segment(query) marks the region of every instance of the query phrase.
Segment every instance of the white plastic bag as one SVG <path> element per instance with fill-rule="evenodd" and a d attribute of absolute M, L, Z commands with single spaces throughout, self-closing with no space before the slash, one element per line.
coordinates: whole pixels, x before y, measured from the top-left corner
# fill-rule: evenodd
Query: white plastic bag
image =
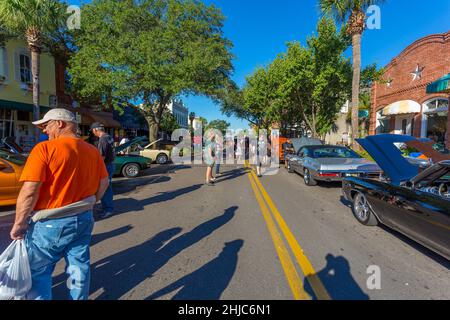
<path fill-rule="evenodd" d="M 4 300 L 23 299 L 31 288 L 32 283 L 31 274 L 27 251 L 25 245 L 24 240 L 14 240 L 0 256 L 0 300 Z"/>

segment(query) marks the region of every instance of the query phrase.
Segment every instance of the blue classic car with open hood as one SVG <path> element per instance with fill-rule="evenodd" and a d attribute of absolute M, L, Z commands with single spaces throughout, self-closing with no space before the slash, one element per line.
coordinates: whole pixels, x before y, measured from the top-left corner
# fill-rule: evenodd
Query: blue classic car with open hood
<path fill-rule="evenodd" d="M 450 260 L 450 156 L 442 154 L 434 150 L 430 144 L 410 136 L 384 134 L 357 140 L 360 144 L 373 158 L 383 171 L 382 178 L 347 177 L 343 181 L 343 196 L 352 203 L 353 214 L 358 221 L 364 225 L 373 226 L 380 223 L 398 231 Z M 425 169 L 413 164 L 403 157 L 400 151 L 393 143 L 404 143 L 419 150 L 432 160 L 433 165 Z"/>

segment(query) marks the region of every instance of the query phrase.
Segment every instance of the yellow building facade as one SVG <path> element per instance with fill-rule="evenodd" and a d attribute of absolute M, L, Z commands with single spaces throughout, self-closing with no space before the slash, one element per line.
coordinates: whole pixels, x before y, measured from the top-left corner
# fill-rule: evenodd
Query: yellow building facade
<path fill-rule="evenodd" d="M 31 54 L 27 47 L 26 42 L 21 40 L 14 39 L 0 45 L 0 139 L 7 137 L 14 137 L 15 141 L 27 151 L 31 148 L 34 143 L 33 139 L 32 112 L 33 111 L 32 98 Z M 51 108 L 57 106 L 55 71 L 55 64 L 53 56 L 42 52 L 40 62 L 40 99 L 41 113 L 43 114 Z"/>

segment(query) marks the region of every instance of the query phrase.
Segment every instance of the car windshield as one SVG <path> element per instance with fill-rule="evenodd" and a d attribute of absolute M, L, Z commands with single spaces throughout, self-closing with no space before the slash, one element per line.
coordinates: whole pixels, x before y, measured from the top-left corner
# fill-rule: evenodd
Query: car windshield
<path fill-rule="evenodd" d="M 315 158 L 360 158 L 362 157 L 355 152 L 347 148 L 341 147 L 324 147 L 322 148 L 317 148 L 312 150 L 312 157 Z"/>
<path fill-rule="evenodd" d="M 14 164 L 22 166 L 24 165 L 27 159 L 27 158 L 19 154 L 13 154 L 7 151 L 0 149 L 0 158 L 4 160 L 8 161 Z"/>

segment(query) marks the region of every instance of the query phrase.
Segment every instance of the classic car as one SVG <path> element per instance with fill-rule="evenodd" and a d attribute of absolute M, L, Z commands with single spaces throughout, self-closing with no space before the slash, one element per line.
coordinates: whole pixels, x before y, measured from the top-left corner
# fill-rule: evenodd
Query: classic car
<path fill-rule="evenodd" d="M 114 175 L 122 175 L 128 178 L 133 178 L 139 176 L 142 170 L 149 168 L 153 160 L 139 155 L 129 154 L 124 151 L 143 140 L 143 138 L 139 137 L 117 147 L 115 149 L 116 156 L 114 161 L 115 169 Z"/>
<path fill-rule="evenodd" d="M 169 162 L 170 158 L 170 152 L 169 150 L 159 149 L 152 149 L 152 145 L 153 146 L 163 140 L 161 139 L 158 140 L 153 142 L 142 147 L 138 144 L 136 145 L 138 150 L 134 151 L 131 151 L 130 154 L 140 155 L 141 156 L 152 159 L 158 164 L 165 164 Z"/>
<path fill-rule="evenodd" d="M 22 184 L 19 180 L 24 166 L 27 158 L 19 154 L 15 154 L 3 149 L 0 149 L 0 206 L 5 206 L 12 205 L 16 204 L 17 197 L 22 186 Z"/>
<path fill-rule="evenodd" d="M 351 202 L 354 217 L 363 225 L 374 226 L 380 223 L 394 229 L 450 260 L 450 156 L 445 156 L 431 149 L 414 137 L 399 135 L 387 135 L 370 136 L 357 142 L 374 158 L 383 171 L 383 176 L 379 179 L 360 177 L 348 177 L 344 179 L 342 189 L 344 197 Z M 414 146 L 419 149 L 432 159 L 435 164 L 424 170 L 405 159 L 398 148 L 393 144 L 397 142 L 403 142 Z"/>
<path fill-rule="evenodd" d="M 302 147 L 312 145 L 323 145 L 323 143 L 321 140 L 312 138 L 303 137 L 301 138 L 295 138 L 291 139 L 295 152 L 293 153 L 288 154 L 284 155 L 284 160 L 285 168 L 289 170 L 288 165 L 289 167 L 289 159 L 296 156 L 298 152 Z"/>
<path fill-rule="evenodd" d="M 359 176 L 378 177 L 381 172 L 379 167 L 374 163 L 362 157 L 351 149 L 342 146 L 322 145 L 305 146 L 300 149 L 296 155 L 289 158 L 288 168 L 288 172 L 295 172 L 299 173 L 303 176 L 305 184 L 309 186 L 317 185 L 317 181 L 324 181 L 328 182 L 335 181 L 340 181 L 347 176 Z"/>

